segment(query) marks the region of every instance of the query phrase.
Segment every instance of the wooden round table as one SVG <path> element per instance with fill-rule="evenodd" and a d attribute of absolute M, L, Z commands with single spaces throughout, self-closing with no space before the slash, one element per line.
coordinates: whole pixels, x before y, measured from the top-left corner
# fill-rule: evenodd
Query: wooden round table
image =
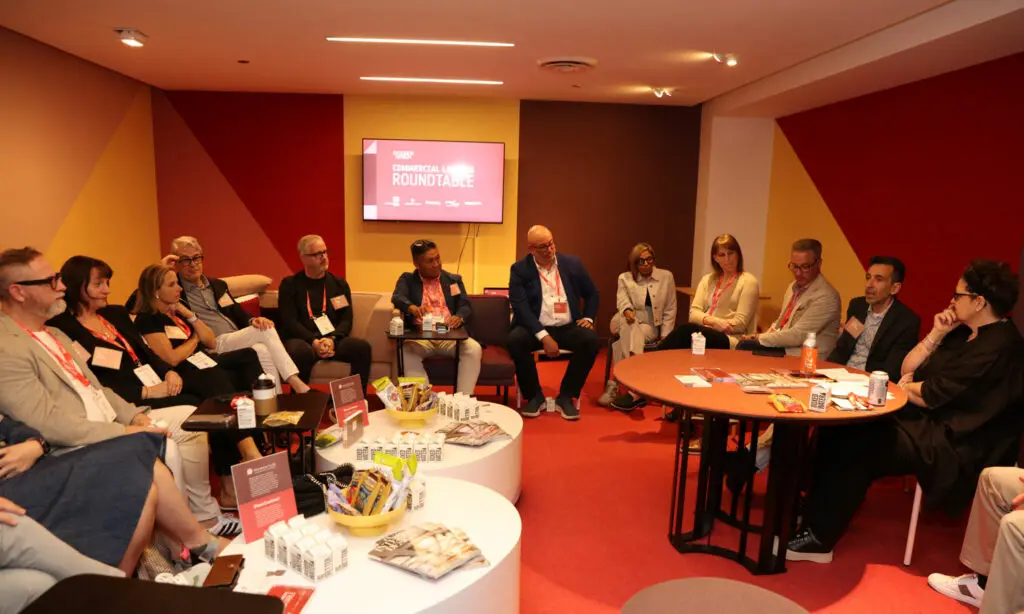
<path fill-rule="evenodd" d="M 670 515 L 669 540 L 678 551 L 713 554 L 738 561 L 756 575 L 785 572 L 785 552 L 795 515 L 803 466 L 807 456 L 810 427 L 836 425 L 880 418 L 896 411 L 907 403 L 906 394 L 891 381 L 887 390 L 894 396 L 884 406 L 865 411 L 841 411 L 831 405 L 825 413 L 811 412 L 784 415 L 776 411 L 765 394 L 747 394 L 734 383 L 715 383 L 706 388 L 687 387 L 676 379 L 676 375 L 691 375 L 694 368 L 718 368 L 730 373 L 767 373 L 774 369 L 798 369 L 799 357 L 758 357 L 749 352 L 729 350 L 708 350 L 704 356 L 693 356 L 690 350 L 667 350 L 636 355 L 615 365 L 614 379 L 641 396 L 681 409 L 679 424 Z M 743 489 L 732 498 L 731 511 L 721 510 L 722 490 L 730 419 L 738 421 L 740 442 L 744 441 L 749 426 L 752 442 L 749 464 L 744 467 Z M 763 424 L 774 424 L 770 469 L 762 525 L 756 526 L 749 522 L 758 431 Z M 704 417 L 692 530 L 683 531 L 688 452 L 694 415 Z M 710 536 L 717 518 L 740 529 L 739 549 L 735 550 L 697 541 Z M 811 387 L 778 389 L 807 405 Z M 757 560 L 747 556 L 748 535 L 754 531 L 760 535 Z M 831 363 L 819 362 L 819 369 L 843 367 Z M 741 493 L 743 500 L 742 515 L 737 515 Z"/>

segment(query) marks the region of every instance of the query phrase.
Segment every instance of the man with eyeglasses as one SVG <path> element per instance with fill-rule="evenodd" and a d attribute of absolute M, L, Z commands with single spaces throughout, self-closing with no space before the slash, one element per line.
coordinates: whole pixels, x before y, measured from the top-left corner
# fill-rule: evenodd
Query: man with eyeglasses
<path fill-rule="evenodd" d="M 442 319 L 451 330 L 470 326 L 472 311 L 461 276 L 444 270 L 436 243 L 428 240 L 418 240 L 411 245 L 411 254 L 416 271 L 403 273 L 397 281 L 392 297 L 392 304 L 404 315 L 406 326 L 419 327 L 422 323 L 423 315 L 428 312 Z M 479 377 L 483 350 L 479 343 L 471 337 L 460 342 L 447 341 L 416 340 L 403 343 L 403 358 L 406 374 L 410 376 L 426 377 L 423 360 L 431 355 L 454 356 L 455 350 L 459 350 L 459 359 L 456 391 L 472 395 Z"/>
<path fill-rule="evenodd" d="M 513 313 L 512 327 L 508 339 L 508 350 L 515 364 L 518 386 L 527 403 L 520 412 L 525 417 L 540 416 L 545 401 L 532 352 L 542 349 L 549 358 L 559 357 L 562 348 L 572 353 L 556 399 L 556 408 L 565 420 L 577 421 L 580 417 L 573 400 L 578 397 L 599 351 L 599 341 L 594 329 L 594 319 L 597 313 L 599 293 L 589 274 L 578 257 L 558 253 L 552 233 L 548 228 L 538 225 L 530 228 L 526 237 L 531 254 L 513 264 L 510 269 L 509 296 Z"/>
<path fill-rule="evenodd" d="M 784 294 L 782 312 L 765 333 L 744 336 L 737 346 L 738 350 L 752 350 L 762 347 L 783 348 L 786 354 L 798 356 L 808 333 L 815 332 L 819 356 L 828 356 L 836 345 L 840 328 L 841 302 L 840 295 L 821 273 L 822 257 L 822 245 L 817 239 L 801 239 L 793 243 L 789 267 L 794 279 Z"/>
<path fill-rule="evenodd" d="M 369 382 L 372 354 L 371 345 L 365 340 L 351 336 L 354 315 L 350 287 L 346 280 L 329 271 L 330 253 L 323 239 L 317 235 L 306 235 L 299 240 L 297 249 L 304 269 L 282 280 L 279 291 L 279 317 L 286 348 L 297 364 L 303 377 L 308 379 L 317 360 L 333 360 L 350 363 L 351 373 L 359 375 L 364 392 Z"/>
<path fill-rule="evenodd" d="M 182 288 L 181 302 L 215 333 L 216 339 L 216 353 L 221 354 L 246 348 L 255 350 L 265 373 L 274 377 L 279 393 L 282 383 L 288 383 L 293 391 L 299 393 L 306 393 L 310 388 L 300 376 L 298 368 L 286 350 L 271 320 L 263 317 L 252 317 L 234 299 L 223 280 L 204 276 L 204 254 L 203 249 L 196 237 L 182 236 L 171 241 L 171 254 L 164 257 L 163 262 L 176 268 Z"/>

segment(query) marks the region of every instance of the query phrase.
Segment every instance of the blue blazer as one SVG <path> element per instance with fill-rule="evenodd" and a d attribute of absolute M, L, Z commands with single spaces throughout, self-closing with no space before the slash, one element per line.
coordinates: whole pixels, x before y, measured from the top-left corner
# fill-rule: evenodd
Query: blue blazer
<path fill-rule="evenodd" d="M 523 326 L 533 334 L 537 334 L 544 328 L 539 321 L 543 298 L 540 276 L 532 254 L 513 264 L 510 269 L 509 296 L 513 313 L 512 327 Z M 557 258 L 558 269 L 567 298 L 573 323 L 582 318 L 595 319 L 598 311 L 599 292 L 579 258 L 568 254 L 558 253 Z"/>
<path fill-rule="evenodd" d="M 409 312 L 409 307 L 413 305 L 420 306 L 423 300 L 423 283 L 417 271 L 403 273 L 397 281 L 392 297 L 392 303 L 404 316 L 406 326 L 414 326 L 413 317 Z M 465 286 L 460 275 L 441 270 L 440 279 L 441 286 L 448 310 L 453 315 L 461 317 L 468 332 L 472 315 L 472 308 L 467 297 Z M 457 284 L 459 291 L 456 295 L 452 295 L 451 288 L 453 284 Z"/>

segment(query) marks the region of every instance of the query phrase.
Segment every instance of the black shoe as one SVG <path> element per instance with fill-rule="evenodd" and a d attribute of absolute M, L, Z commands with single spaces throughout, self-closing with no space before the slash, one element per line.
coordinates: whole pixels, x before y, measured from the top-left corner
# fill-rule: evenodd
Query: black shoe
<path fill-rule="evenodd" d="M 560 395 L 556 400 L 556 404 L 557 410 L 564 419 L 571 421 L 579 420 L 580 416 L 579 412 L 574 403 L 572 398 Z"/>
<path fill-rule="evenodd" d="M 630 412 L 637 408 L 645 406 L 648 402 L 642 398 L 635 398 L 630 394 L 626 393 L 615 398 L 611 403 L 611 407 L 624 412 Z"/>
<path fill-rule="evenodd" d="M 734 496 L 740 495 L 743 489 L 749 457 L 746 449 L 741 450 L 727 452 L 724 464 L 725 472 L 725 482 L 728 489 Z"/>
<path fill-rule="evenodd" d="M 834 551 L 821 543 L 815 536 L 809 527 L 797 532 L 789 541 L 787 546 L 786 561 L 806 561 L 818 563 L 828 563 L 832 562 Z"/>
<path fill-rule="evenodd" d="M 545 397 L 542 395 L 533 398 L 520 410 L 521 416 L 529 418 L 534 418 L 539 416 L 542 412 L 546 401 Z"/>

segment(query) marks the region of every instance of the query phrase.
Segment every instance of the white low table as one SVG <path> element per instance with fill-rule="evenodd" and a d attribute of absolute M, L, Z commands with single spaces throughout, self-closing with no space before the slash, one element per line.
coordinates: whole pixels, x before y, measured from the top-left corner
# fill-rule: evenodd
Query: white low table
<path fill-rule="evenodd" d="M 244 554 L 245 562 L 236 591 L 264 594 L 272 585 L 315 586 L 316 590 L 304 613 L 358 612 L 362 614 L 463 614 L 467 612 L 487 612 L 491 614 L 519 614 L 521 519 L 515 507 L 505 498 L 491 490 L 462 480 L 434 477 L 426 481 L 426 503 L 423 509 L 406 513 L 401 521 L 388 529 L 389 533 L 408 526 L 431 521 L 462 529 L 480 549 L 489 562 L 490 566 L 456 570 L 435 582 L 368 558 L 368 554 L 379 537 L 369 538 L 354 537 L 324 514 L 309 520 L 345 536 L 349 543 L 348 568 L 316 585 L 290 570 L 279 576 L 266 576 L 266 571 L 281 570 L 282 566 L 264 556 L 263 539 L 245 545 L 239 536 L 225 549 L 224 554 Z"/>
<path fill-rule="evenodd" d="M 420 463 L 418 469 L 426 477 L 446 477 L 460 479 L 482 485 L 497 492 L 513 503 L 517 502 L 521 492 L 523 420 L 518 412 L 508 407 L 492 403 L 483 403 L 479 419 L 493 422 L 510 434 L 510 439 L 491 442 L 478 448 L 449 444 L 444 445 L 444 460 L 436 463 Z M 365 464 L 356 462 L 354 448 L 344 448 L 340 443 L 325 449 L 316 449 L 315 464 L 318 472 L 331 470 L 345 463 L 356 465 Z M 395 433 L 402 429 L 399 423 L 389 418 L 384 411 L 369 413 L 369 424 L 364 430 L 363 441 L 372 441 L 379 437 L 390 440 Z M 447 417 L 437 416 L 427 423 L 425 429 L 409 429 L 431 433 L 450 421 Z"/>

